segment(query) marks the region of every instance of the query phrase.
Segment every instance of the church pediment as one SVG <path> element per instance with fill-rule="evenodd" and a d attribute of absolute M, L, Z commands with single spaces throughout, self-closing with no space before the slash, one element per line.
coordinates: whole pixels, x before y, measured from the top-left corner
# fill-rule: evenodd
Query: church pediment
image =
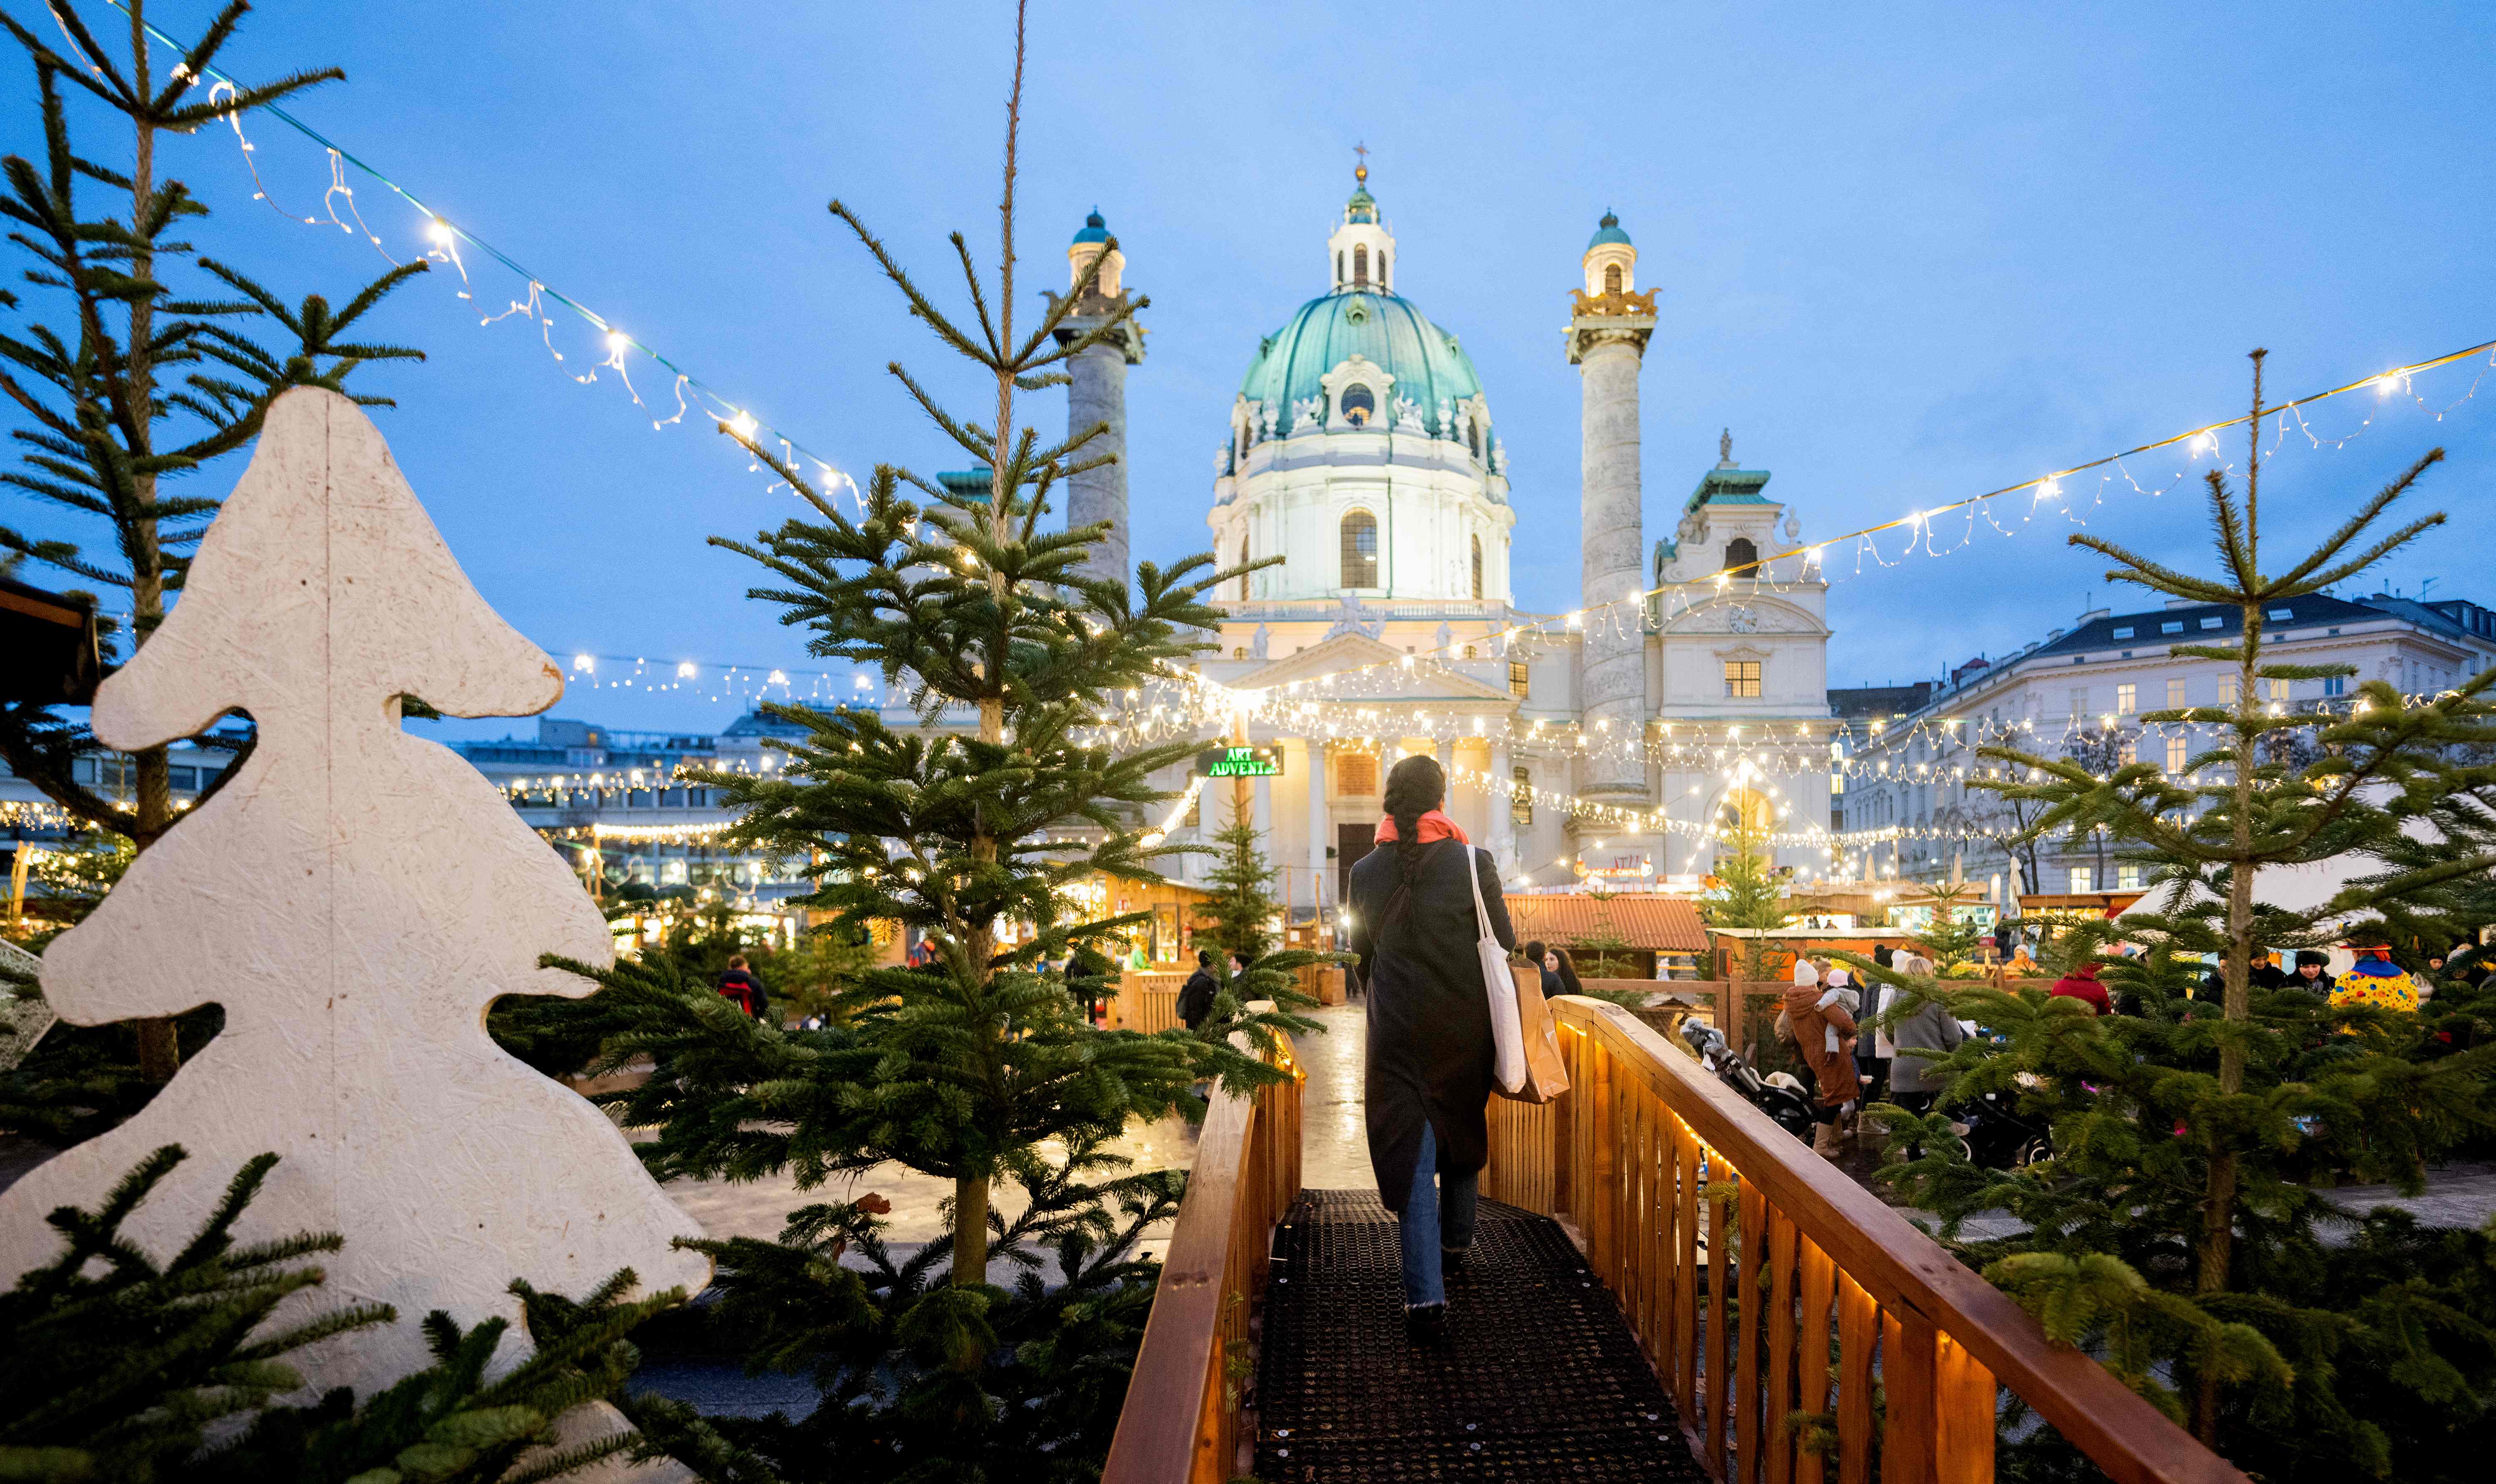
<path fill-rule="evenodd" d="M 1354 671 L 1362 672 L 1359 699 L 1390 703 L 1400 700 L 1478 700 L 1513 704 L 1517 698 L 1506 689 L 1478 680 L 1424 657 L 1411 656 L 1364 634 L 1339 634 L 1290 656 L 1275 661 L 1230 683 L 1237 690 L 1278 690 Z"/>
<path fill-rule="evenodd" d="M 1729 593 L 1700 603 L 1667 620 L 1663 632 L 1673 634 L 1795 634 L 1826 637 L 1829 630 L 1808 610 L 1767 594 Z"/>

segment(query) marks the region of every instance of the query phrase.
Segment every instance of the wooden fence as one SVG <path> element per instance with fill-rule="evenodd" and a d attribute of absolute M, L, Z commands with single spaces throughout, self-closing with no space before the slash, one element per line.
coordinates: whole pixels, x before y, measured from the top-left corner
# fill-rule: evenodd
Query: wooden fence
<path fill-rule="evenodd" d="M 1103 1484 L 1221 1484 L 1234 1476 L 1242 1425 L 1238 1392 L 1244 1377 L 1232 1375 L 1231 1356 L 1246 1355 L 1252 1306 L 1263 1300 L 1274 1228 L 1300 1190 L 1302 1073 L 1285 1049 L 1275 1059 L 1290 1076 L 1248 1097 L 1216 1091 L 1205 1121 L 1103 1477 Z"/>
<path fill-rule="evenodd" d="M 2008 1387 L 2118 1484 L 2247 1484 L 2244 1477 L 2078 1350 L 2054 1346 L 2016 1305 L 1889 1208 L 1717 1082 L 1626 1009 L 1571 996 L 1553 1003 L 1573 1090 L 1555 1104 L 1536 1108 L 1493 1098 L 1483 1195 L 1576 1221 L 1594 1269 L 1612 1289 L 1681 1414 L 1691 1446 L 1713 1475 L 1728 1484 L 1981 1484 L 1992 1479 L 2000 1389 Z M 1887 1398 L 1876 1429 L 1875 1388 Z"/>
<path fill-rule="evenodd" d="M 1179 1026 L 1176 1002 L 1188 975 L 1184 973 L 1125 971 L 1120 975 L 1117 994 L 1107 1003 L 1105 1026 L 1110 1029 L 1125 1029 L 1150 1034 Z"/>

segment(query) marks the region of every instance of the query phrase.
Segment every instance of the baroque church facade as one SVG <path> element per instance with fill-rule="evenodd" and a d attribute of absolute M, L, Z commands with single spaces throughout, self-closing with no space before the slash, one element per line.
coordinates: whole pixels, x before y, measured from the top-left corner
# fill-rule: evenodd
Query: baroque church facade
<path fill-rule="evenodd" d="M 1431 752 L 1450 772 L 1449 814 L 1499 860 L 1512 888 L 1695 889 L 1737 815 L 1767 833 L 1777 861 L 1806 880 L 1827 873 L 1832 722 L 1825 696 L 1825 587 L 1796 512 L 1767 493 L 1768 472 L 1735 467 L 1727 439 L 1684 504 L 1672 534 L 1649 547 L 1642 533 L 1638 373 L 1657 323 L 1655 291 L 1637 289 L 1637 248 L 1609 213 L 1601 220 L 1568 297 L 1562 361 L 1579 373 L 1582 404 L 1580 608 L 1561 615 L 1517 607 L 1509 560 L 1521 516 L 1553 512 L 1566 491 L 1513 483 L 1491 400 L 1459 338 L 1400 293 L 1401 250 L 1361 170 L 1326 244 L 1324 289 L 1259 342 L 1228 415 L 1206 518 L 1220 564 L 1282 559 L 1222 587 L 1219 649 L 1200 665 L 1204 678 L 1243 695 L 1242 731 L 1281 764 L 1253 785 L 1254 820 L 1297 910 L 1339 902 L 1342 875 L 1370 846 L 1387 770 L 1404 755 Z M 1144 357 L 1140 332 L 1071 363 L 1070 426 L 1107 422 L 1120 462 L 1079 477 L 1069 500 L 1071 522 L 1108 521 L 1117 534 L 1095 554 L 1104 570 L 1126 571 L 1125 374 Z M 1096 211 L 1068 251 L 1073 281 L 1105 252 L 1096 303 L 1078 304 L 1070 336 L 1114 306 L 1126 264 Z M 1233 788 L 1201 788 L 1172 838 L 1206 841 L 1231 819 Z"/>

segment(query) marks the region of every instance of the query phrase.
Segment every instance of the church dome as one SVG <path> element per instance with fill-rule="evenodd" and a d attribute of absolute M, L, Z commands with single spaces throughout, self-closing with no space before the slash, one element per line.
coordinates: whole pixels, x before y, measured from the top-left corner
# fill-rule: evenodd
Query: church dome
<path fill-rule="evenodd" d="M 1104 218 L 1096 206 L 1087 216 L 1084 227 L 1076 233 L 1072 240 L 1076 244 L 1101 242 L 1107 242 L 1108 235 Z"/>
<path fill-rule="evenodd" d="M 1632 245 L 1632 240 L 1627 232 L 1620 228 L 1617 216 L 1608 209 L 1600 220 L 1598 229 L 1589 241 L 1588 251 L 1606 244 Z"/>
<path fill-rule="evenodd" d="M 1393 377 L 1391 387 L 1382 388 L 1381 424 L 1391 425 L 1391 398 L 1408 398 L 1418 405 L 1424 423 L 1436 427 L 1440 403 L 1453 406 L 1482 391 L 1476 370 L 1454 335 L 1432 323 L 1402 295 L 1372 290 L 1331 293 L 1304 303 L 1280 329 L 1265 337 L 1241 385 L 1241 396 L 1280 410 L 1286 420 L 1295 402 L 1326 395 L 1322 378 L 1357 354 Z"/>

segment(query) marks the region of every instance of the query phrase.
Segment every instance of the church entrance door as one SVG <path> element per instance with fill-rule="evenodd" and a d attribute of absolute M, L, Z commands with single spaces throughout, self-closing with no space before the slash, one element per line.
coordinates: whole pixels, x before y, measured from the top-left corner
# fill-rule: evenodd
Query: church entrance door
<path fill-rule="evenodd" d="M 1337 903 L 1349 903 L 1349 877 L 1354 866 L 1374 848 L 1375 821 L 1337 824 Z"/>

